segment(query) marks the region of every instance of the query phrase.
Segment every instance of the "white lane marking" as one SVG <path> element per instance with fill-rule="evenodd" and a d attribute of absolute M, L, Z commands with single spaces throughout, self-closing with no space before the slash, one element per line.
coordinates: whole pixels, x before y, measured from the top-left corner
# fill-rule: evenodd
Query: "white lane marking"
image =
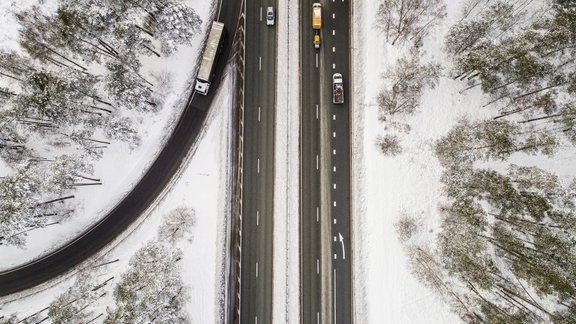
<path fill-rule="evenodd" d="M 332 47 L 333 52 L 335 52 L 336 48 L 335 50 L 335 47 Z"/>
<path fill-rule="evenodd" d="M 260 21 L 262 21 L 263 14 L 261 13 L 263 13 L 262 8 L 261 6 L 260 8 Z"/>
<path fill-rule="evenodd" d="M 333 206 L 336 207 L 336 201 L 333 201 Z"/>
<path fill-rule="evenodd" d="M 319 117 L 319 107 L 317 103 L 316 105 L 316 119 L 320 118 Z"/>
<path fill-rule="evenodd" d="M 337 259 L 337 254 L 335 252 L 334 257 L 334 259 Z"/>
<path fill-rule="evenodd" d="M 334 182 L 333 187 L 333 189 L 336 189 L 336 184 Z"/>
<path fill-rule="evenodd" d="M 318 223 L 319 221 L 319 207 L 316 207 L 316 219 Z"/>
<path fill-rule="evenodd" d="M 336 166 L 333 166 L 333 172 L 336 172 Z"/>
<path fill-rule="evenodd" d="M 316 264 L 317 276 L 319 273 L 320 267 L 319 263 L 319 259 L 315 260 L 317 261 Z"/>
<path fill-rule="evenodd" d="M 260 161 L 258 157 L 257 162 L 257 173 L 259 173 L 260 169 Z"/>
<path fill-rule="evenodd" d="M 261 108 L 259 105 L 258 110 L 258 120 L 260 123 L 261 117 Z"/>
<path fill-rule="evenodd" d="M 318 311 L 317 314 L 317 324 L 320 324 L 320 315 Z"/>
<path fill-rule="evenodd" d="M 335 13 L 333 13 L 332 16 L 333 19 L 335 19 Z"/>
<path fill-rule="evenodd" d="M 333 136 L 335 139 L 336 135 L 336 132 L 333 132 Z"/>
<path fill-rule="evenodd" d="M 259 211 L 257 211 L 256 216 L 256 225 L 259 226 Z"/>
<path fill-rule="evenodd" d="M 336 269 L 333 270 L 334 276 L 334 282 L 333 286 L 334 288 L 333 292 L 334 300 L 334 313 L 333 311 L 334 317 L 334 323 L 337 323 L 336 318 L 336 284 L 337 280 L 336 279 Z"/>
<path fill-rule="evenodd" d="M 336 115 L 334 113 L 333 118 L 333 120 L 336 120 Z"/>
<path fill-rule="evenodd" d="M 316 66 L 314 67 L 318 68 L 319 66 L 319 56 L 317 52 L 315 55 L 315 58 Z"/>
<path fill-rule="evenodd" d="M 333 155 L 336 155 L 336 149 L 333 149 Z"/>
<path fill-rule="evenodd" d="M 339 235 L 339 239 L 341 243 L 342 248 L 343 258 L 345 261 L 345 254 L 344 241 L 343 241 L 344 239 L 342 235 L 341 234 L 340 232 Z"/>
<path fill-rule="evenodd" d="M 319 167 L 319 157 L 320 156 L 316 155 L 316 168 L 318 171 Z"/>
<path fill-rule="evenodd" d="M 258 278 L 258 262 L 256 262 L 256 278 Z"/>
<path fill-rule="evenodd" d="M 259 71 L 261 71 L 261 56 L 259 56 Z"/>
<path fill-rule="evenodd" d="M 335 63 L 334 62 L 332 66 L 334 70 L 336 67 Z"/>
<path fill-rule="evenodd" d="M 255 324 L 259 323 L 258 322 L 258 318 L 259 317 L 255 316 Z"/>
<path fill-rule="evenodd" d="M 335 30 L 332 30 L 332 34 L 334 37 L 335 33 Z"/>

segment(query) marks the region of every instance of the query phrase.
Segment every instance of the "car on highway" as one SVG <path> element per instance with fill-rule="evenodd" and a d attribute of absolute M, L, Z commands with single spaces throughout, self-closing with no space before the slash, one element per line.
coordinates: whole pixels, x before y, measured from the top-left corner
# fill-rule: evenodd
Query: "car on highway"
<path fill-rule="evenodd" d="M 266 16 L 266 22 L 267 26 L 274 26 L 275 22 L 275 16 L 274 9 L 272 6 L 268 6 L 270 7 L 267 7 Z"/>
<path fill-rule="evenodd" d="M 315 49 L 319 49 L 321 44 L 320 34 L 319 33 L 317 29 L 316 32 L 314 35 L 313 41 Z"/>

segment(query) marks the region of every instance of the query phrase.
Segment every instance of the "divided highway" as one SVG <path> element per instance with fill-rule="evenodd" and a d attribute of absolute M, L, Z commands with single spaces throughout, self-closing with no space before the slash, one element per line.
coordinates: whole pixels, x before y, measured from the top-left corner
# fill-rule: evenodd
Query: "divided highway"
<path fill-rule="evenodd" d="M 6 271 L 0 272 L 0 297 L 34 287 L 68 271 L 100 250 L 112 241 L 125 230 L 145 211 L 161 192 L 181 165 L 182 161 L 197 138 L 203 125 L 214 94 L 217 89 L 220 77 L 231 53 L 234 31 L 233 27 L 228 30 L 229 35 L 225 40 L 223 52 L 216 69 L 216 76 L 211 87 L 212 91 L 206 96 L 192 95 L 171 136 L 154 162 L 134 188 L 111 212 L 81 235 L 65 246 L 37 260 Z M 224 22 L 227 27 L 236 26 L 239 17 L 240 1 L 220 0 L 217 20 Z"/>
<path fill-rule="evenodd" d="M 350 76 L 350 0 L 321 1 L 322 6 L 321 49 L 315 50 L 313 44 L 314 31 L 312 27 L 312 1 L 307 0 L 302 3 L 301 49 L 302 79 L 301 164 L 301 323 L 353 323 L 352 304 L 352 266 L 350 240 L 350 118 L 349 102 Z M 334 73 L 342 73 L 344 81 L 344 104 L 336 105 L 332 103 L 332 77 Z"/>
<path fill-rule="evenodd" d="M 275 1 L 255 0 L 246 3 L 245 17 L 246 27 L 245 46 L 244 101 L 243 172 L 241 258 L 240 323 L 272 323 L 273 259 L 273 219 L 275 112 L 276 30 L 276 26 L 266 26 L 266 10 L 268 6 L 278 7 Z"/>

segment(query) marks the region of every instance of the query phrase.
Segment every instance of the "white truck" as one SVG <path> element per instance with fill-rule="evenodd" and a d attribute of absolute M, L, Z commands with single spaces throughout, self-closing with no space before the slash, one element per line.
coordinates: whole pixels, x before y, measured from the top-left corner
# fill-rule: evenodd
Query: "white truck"
<path fill-rule="evenodd" d="M 342 74 L 338 73 L 334 73 L 336 74 L 333 74 L 333 103 L 336 104 L 343 104 L 344 102 L 344 88 Z"/>
<path fill-rule="evenodd" d="M 203 54 L 195 86 L 195 91 L 203 95 L 207 94 L 213 77 L 215 68 L 217 64 L 217 60 L 222 48 L 225 29 L 224 28 L 224 24 L 220 22 L 213 22 Z"/>

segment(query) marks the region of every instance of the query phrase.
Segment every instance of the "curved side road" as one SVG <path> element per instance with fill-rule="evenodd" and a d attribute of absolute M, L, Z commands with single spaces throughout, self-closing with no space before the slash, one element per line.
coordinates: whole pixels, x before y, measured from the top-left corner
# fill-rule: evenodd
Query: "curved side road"
<path fill-rule="evenodd" d="M 204 122 L 214 93 L 220 82 L 217 77 L 212 84 L 212 91 L 205 97 L 192 94 L 187 106 L 165 146 L 149 169 L 133 189 L 111 212 L 81 235 L 57 250 L 39 259 L 0 273 L 0 296 L 4 296 L 31 288 L 64 273 L 88 258 L 106 246 L 140 216 L 163 190 L 177 170 L 186 154 L 197 139 Z M 223 22 L 227 26 L 228 36 L 225 40 L 224 50 L 219 60 L 216 71 L 216 76 L 221 76 L 231 53 L 234 30 L 230 30 L 230 26 L 235 26 L 239 16 L 240 1 L 230 0 L 220 0 L 219 6 L 220 11 L 218 20 Z"/>

